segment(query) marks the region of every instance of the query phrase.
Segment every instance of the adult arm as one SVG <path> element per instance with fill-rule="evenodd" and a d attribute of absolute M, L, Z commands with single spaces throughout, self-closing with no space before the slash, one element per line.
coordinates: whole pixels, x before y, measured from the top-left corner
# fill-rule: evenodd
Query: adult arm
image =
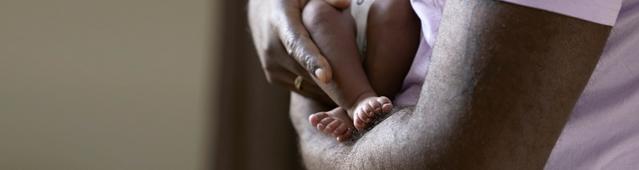
<path fill-rule="evenodd" d="M 305 163 L 309 169 L 334 169 L 338 168 L 385 169 L 542 169 L 572 109 L 595 67 L 606 40 L 610 27 L 544 11 L 490 0 L 467 1 L 463 0 L 447 0 L 439 33 L 433 53 L 432 62 L 416 107 L 398 110 L 352 144 L 340 144 L 314 130 L 306 121 L 307 114 L 322 109 L 311 99 L 292 94 L 291 118 L 300 137 L 301 148 Z"/>

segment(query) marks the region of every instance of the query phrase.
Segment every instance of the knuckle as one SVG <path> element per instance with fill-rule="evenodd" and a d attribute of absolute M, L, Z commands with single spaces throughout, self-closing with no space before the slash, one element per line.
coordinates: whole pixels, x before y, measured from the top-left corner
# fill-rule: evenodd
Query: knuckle
<path fill-rule="evenodd" d="M 286 48 L 286 53 L 290 56 L 296 56 L 296 52 L 299 45 L 300 35 L 297 33 L 295 33 L 291 30 L 283 30 L 283 34 L 281 40 L 281 41 Z"/>
<path fill-rule="evenodd" d="M 289 47 L 285 49 L 287 50 L 286 51 L 289 56 L 297 57 L 300 56 L 301 53 L 299 52 L 301 51 L 299 45 L 299 38 L 295 37 L 288 37 L 286 41 L 286 47 Z"/>
<path fill-rule="evenodd" d="M 316 65 L 315 58 L 310 55 L 304 55 L 302 58 L 302 66 L 309 72 L 311 72 L 317 68 L 318 66 Z"/>
<path fill-rule="evenodd" d="M 287 49 L 288 55 L 294 58 L 297 62 L 300 65 L 306 69 L 311 70 L 317 67 L 315 64 L 316 63 L 315 59 L 315 55 L 309 54 L 307 50 L 305 50 L 303 45 L 301 45 L 301 42 L 297 41 L 291 41 L 294 43 L 289 43 L 292 45 L 289 45 Z"/>
<path fill-rule="evenodd" d="M 297 60 L 300 65 L 305 68 L 310 70 L 310 69 L 314 68 L 313 64 L 314 62 L 314 58 L 312 55 L 308 54 L 304 48 L 300 39 L 298 38 L 292 38 L 284 42 L 287 42 L 287 53 L 290 57 L 291 56 Z"/>

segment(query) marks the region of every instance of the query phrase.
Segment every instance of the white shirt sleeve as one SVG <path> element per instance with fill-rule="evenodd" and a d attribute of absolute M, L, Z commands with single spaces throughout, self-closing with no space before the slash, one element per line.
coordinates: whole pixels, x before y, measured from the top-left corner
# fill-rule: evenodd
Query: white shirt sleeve
<path fill-rule="evenodd" d="M 502 1 L 539 9 L 557 13 L 581 19 L 592 22 L 610 26 L 614 25 L 622 5 L 622 0 L 502 0 Z"/>

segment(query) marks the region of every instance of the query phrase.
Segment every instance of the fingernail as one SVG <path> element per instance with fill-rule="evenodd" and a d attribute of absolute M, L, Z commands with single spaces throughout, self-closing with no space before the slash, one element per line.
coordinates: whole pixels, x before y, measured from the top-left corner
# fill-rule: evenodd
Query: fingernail
<path fill-rule="evenodd" d="M 314 73 L 317 78 L 322 82 L 326 83 L 327 81 L 327 76 L 325 71 L 323 70 L 325 69 L 320 68 L 318 69 L 316 69 Z"/>

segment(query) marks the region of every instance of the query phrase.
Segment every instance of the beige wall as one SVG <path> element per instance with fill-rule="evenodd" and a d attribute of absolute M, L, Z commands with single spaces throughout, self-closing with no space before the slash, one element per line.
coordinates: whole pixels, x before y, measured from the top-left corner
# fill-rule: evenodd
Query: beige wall
<path fill-rule="evenodd" d="M 215 17 L 211 18 L 212 2 L 204 0 L 1 0 L 0 5 L 0 169 L 93 169 L 141 170 L 146 169 L 186 170 L 203 168 L 207 136 L 207 97 L 210 59 L 209 48 L 215 46 L 209 42 Z"/>

